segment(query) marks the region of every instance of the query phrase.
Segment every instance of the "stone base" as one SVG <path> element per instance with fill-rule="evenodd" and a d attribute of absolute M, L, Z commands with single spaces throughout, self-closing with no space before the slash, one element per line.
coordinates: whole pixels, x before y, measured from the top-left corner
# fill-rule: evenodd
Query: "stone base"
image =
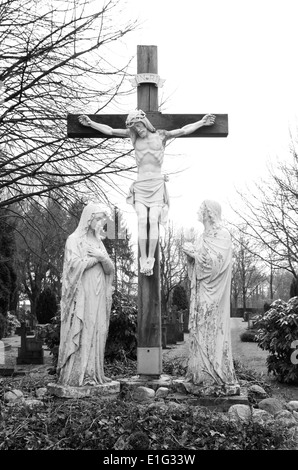
<path fill-rule="evenodd" d="M 224 392 L 226 396 L 235 396 L 240 395 L 240 385 L 238 384 L 234 384 L 236 385 L 225 385 L 224 388 Z"/>
<path fill-rule="evenodd" d="M 47 384 L 47 388 L 49 393 L 62 398 L 82 398 L 94 396 L 105 398 L 115 398 L 120 392 L 120 382 L 116 381 L 113 381 L 102 384 L 93 386 L 89 385 L 79 387 L 69 386 L 65 386 L 54 383 Z"/>
<path fill-rule="evenodd" d="M 179 379 L 173 379 L 173 388 L 178 392 L 183 393 L 187 393 L 198 396 L 203 397 L 207 396 L 208 397 L 212 396 L 216 397 L 223 396 L 235 396 L 240 395 L 240 384 L 228 385 L 221 386 L 219 385 L 198 385 L 188 381 L 183 378 Z"/>
<path fill-rule="evenodd" d="M 226 396 L 216 397 L 212 396 L 196 397 L 191 395 L 187 395 L 179 393 L 175 393 L 167 396 L 167 400 L 172 400 L 178 403 L 185 403 L 191 406 L 202 406 L 206 407 L 212 411 L 216 411 L 227 412 L 232 405 L 238 404 L 249 405 L 248 396 Z"/>
<path fill-rule="evenodd" d="M 157 378 L 150 376 L 139 375 L 129 378 L 119 379 L 121 386 L 121 392 L 134 394 L 134 390 L 141 386 L 150 388 L 155 391 L 162 387 L 169 389 L 169 394 L 165 397 L 165 402 L 170 401 L 174 401 L 180 403 L 186 403 L 192 406 L 205 406 L 212 410 L 228 412 L 229 407 L 235 404 L 240 404 L 249 405 L 248 396 L 240 394 L 240 386 L 237 384 L 229 387 L 211 386 L 204 386 L 196 385 L 186 381 L 184 377 L 179 378 L 164 374 Z"/>
<path fill-rule="evenodd" d="M 151 388 L 156 391 L 159 387 L 166 387 L 170 389 L 172 387 L 173 379 L 170 375 L 162 374 L 159 376 L 141 375 L 137 375 L 130 378 L 119 379 L 120 385 L 121 383 L 121 388 L 129 389 L 133 389 L 140 386 L 145 386 Z"/>
<path fill-rule="evenodd" d="M 209 385 L 207 386 L 197 385 L 187 381 L 183 378 L 179 378 L 164 374 L 159 376 L 137 375 L 130 378 L 119 379 L 122 388 L 131 389 L 140 386 L 145 386 L 151 388 L 156 391 L 160 387 L 165 387 L 174 392 L 184 393 L 199 396 L 229 396 L 240 395 L 240 388 L 239 384 L 224 386 Z"/>

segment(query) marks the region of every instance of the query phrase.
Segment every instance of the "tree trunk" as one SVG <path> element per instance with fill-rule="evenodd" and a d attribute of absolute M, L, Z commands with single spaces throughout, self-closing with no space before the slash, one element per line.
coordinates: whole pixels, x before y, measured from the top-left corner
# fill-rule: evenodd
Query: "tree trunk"
<path fill-rule="evenodd" d="M 245 313 L 246 310 L 246 291 L 244 287 L 243 286 L 242 292 L 243 302 L 243 307 Z"/>
<path fill-rule="evenodd" d="M 270 278 L 269 282 L 270 288 L 270 299 L 273 299 L 273 272 L 272 265 L 270 265 Z"/>

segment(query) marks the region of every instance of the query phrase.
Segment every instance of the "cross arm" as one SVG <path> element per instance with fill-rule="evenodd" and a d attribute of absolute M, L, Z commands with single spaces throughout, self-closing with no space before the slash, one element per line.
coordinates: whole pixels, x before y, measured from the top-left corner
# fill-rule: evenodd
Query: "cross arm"
<path fill-rule="evenodd" d="M 147 112 L 146 115 L 149 120 L 156 129 L 168 130 L 169 131 L 179 129 L 188 124 L 201 120 L 205 114 L 164 114 L 157 112 Z M 68 114 L 67 119 L 67 136 L 73 138 L 115 138 L 115 136 L 109 136 L 91 128 L 81 125 L 78 120 L 79 114 Z M 191 134 L 179 137 L 180 138 L 195 137 L 227 137 L 228 133 L 228 114 L 215 114 L 216 118 L 215 124 L 211 126 L 203 126 Z M 125 129 L 125 123 L 127 114 L 117 114 L 95 115 L 87 115 L 94 121 L 100 123 L 105 124 L 115 129 Z"/>

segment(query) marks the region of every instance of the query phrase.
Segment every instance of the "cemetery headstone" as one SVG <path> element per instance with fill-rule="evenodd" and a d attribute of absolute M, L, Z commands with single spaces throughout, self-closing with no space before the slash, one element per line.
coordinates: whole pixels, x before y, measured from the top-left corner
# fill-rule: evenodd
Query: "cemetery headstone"
<path fill-rule="evenodd" d="M 42 341 L 38 340 L 34 337 L 27 337 L 27 328 L 25 323 L 21 323 L 20 331 L 21 335 L 21 346 L 18 350 L 18 355 L 16 361 L 18 365 L 23 364 L 44 364 L 44 354 Z"/>

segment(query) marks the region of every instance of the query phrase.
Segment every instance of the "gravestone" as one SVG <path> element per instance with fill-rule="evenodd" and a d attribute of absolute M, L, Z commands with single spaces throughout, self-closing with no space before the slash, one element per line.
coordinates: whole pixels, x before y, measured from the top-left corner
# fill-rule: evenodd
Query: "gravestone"
<path fill-rule="evenodd" d="M 23 364 L 44 364 L 44 353 L 42 345 L 42 341 L 37 340 L 35 337 L 27 337 L 27 328 L 25 323 L 21 323 L 21 331 L 20 329 L 21 337 L 21 346 L 18 350 L 18 355 L 16 361 L 18 365 Z"/>

